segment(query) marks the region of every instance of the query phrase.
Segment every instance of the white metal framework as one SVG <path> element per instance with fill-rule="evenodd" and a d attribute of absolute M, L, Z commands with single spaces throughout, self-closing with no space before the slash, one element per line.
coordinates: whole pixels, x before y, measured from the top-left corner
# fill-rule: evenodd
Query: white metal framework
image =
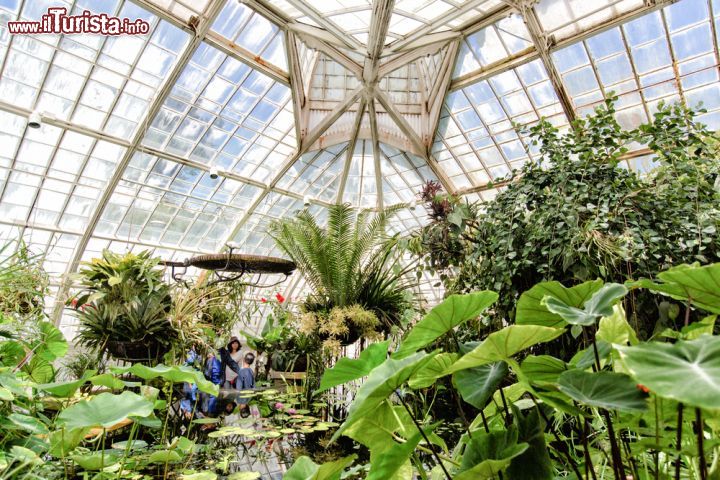
<path fill-rule="evenodd" d="M 0 240 L 23 239 L 45 257 L 56 301 L 51 315 L 66 328 L 63 304 L 79 264 L 109 247 L 118 250 L 151 248 L 167 259 L 180 259 L 198 252 L 219 252 L 231 240 L 250 253 L 277 253 L 263 230 L 270 220 L 295 213 L 309 200 L 311 210 L 322 217 L 328 205 L 344 201 L 366 209 L 406 203 L 393 227 L 404 233 L 424 223 L 422 207 L 415 208 L 417 191 L 427 179 L 439 181 L 447 190 L 476 199 L 492 199 L 510 171 L 539 156 L 517 127 L 546 118 L 561 127 L 588 113 L 612 91 L 619 96 L 617 119 L 629 127 L 648 120 L 660 101 L 704 102 L 704 121 L 716 129 L 720 123 L 719 0 L 707 0 L 211 0 L 0 0 Z M 86 34 L 14 36 L 7 31 L 7 21 L 36 20 L 52 6 L 146 20 L 152 27 L 147 35 L 107 37 Z M 627 157 L 629 168 L 650 169 L 653 160 L 641 146 Z M 44 113 L 42 129 L 29 129 L 26 120 L 35 109 Z M 426 278 L 422 291 L 431 301 L 440 295 Z M 284 292 L 299 295 L 305 286 L 296 278 Z M 221 170 L 218 179 L 209 177 L 210 168 Z"/>

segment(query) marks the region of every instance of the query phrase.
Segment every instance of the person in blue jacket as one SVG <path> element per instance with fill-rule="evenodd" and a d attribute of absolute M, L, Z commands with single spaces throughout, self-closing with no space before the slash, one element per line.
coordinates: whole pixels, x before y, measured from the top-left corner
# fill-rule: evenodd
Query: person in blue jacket
<path fill-rule="evenodd" d="M 212 352 L 208 354 L 205 369 L 205 377 L 213 383 L 221 387 L 225 384 L 226 368 L 230 368 L 239 375 L 241 369 L 239 364 L 231 357 L 230 353 L 226 347 L 221 347 L 218 351 L 217 355 Z M 217 415 L 220 411 L 220 405 L 216 396 L 208 395 L 205 411 L 207 415 Z"/>

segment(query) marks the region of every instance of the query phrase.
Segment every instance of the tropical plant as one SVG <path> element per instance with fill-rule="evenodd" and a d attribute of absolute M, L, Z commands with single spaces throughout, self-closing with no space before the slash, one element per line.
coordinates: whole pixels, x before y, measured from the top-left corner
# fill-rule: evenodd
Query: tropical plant
<path fill-rule="evenodd" d="M 149 252 L 118 254 L 105 250 L 101 257 L 86 263 L 76 277 L 83 289 L 69 300 L 80 321 L 77 338 L 79 344 L 93 350 L 107 350 L 119 358 L 145 359 L 145 361 L 157 361 L 180 336 L 170 319 L 172 300 L 169 286 L 163 282 L 163 271 L 158 269 L 159 259 L 153 258 Z"/>
<path fill-rule="evenodd" d="M 454 354 L 433 348 L 439 338 L 449 335 L 496 302 L 499 296 L 489 291 L 448 297 L 410 331 L 388 359 L 388 342 L 370 346 L 357 360 L 343 359 L 325 373 L 320 387 L 324 389 L 366 377 L 334 439 L 347 435 L 370 450 L 369 478 L 412 478 L 413 472 L 432 478 L 465 479 L 550 479 L 569 476 L 576 478 L 686 478 L 711 479 L 720 473 L 716 423 L 720 380 L 720 337 L 713 335 L 716 313 L 720 312 L 720 264 L 705 266 L 679 266 L 658 275 L 660 282 L 646 280 L 621 284 L 590 282 L 570 289 L 557 285 L 541 285 L 528 291 L 519 323 L 506 326 Z M 629 292 L 644 288 L 680 300 L 701 317 L 704 310 L 712 315 L 665 336 L 679 342 L 640 342 L 620 303 Z M 420 391 L 439 386 L 447 375 L 465 403 L 457 407 L 477 413 L 452 449 L 434 432 L 432 410 L 412 408 L 411 398 Z M 568 362 L 550 356 L 531 354 L 536 346 L 570 334 L 583 337 L 582 349 Z M 693 409 L 693 415 L 682 415 L 685 409 Z"/>
<path fill-rule="evenodd" d="M 388 224 L 400 207 L 393 207 L 373 215 L 368 211 L 355 212 L 348 203 L 329 207 L 326 227 L 321 227 L 316 219 L 305 209 L 292 219 L 279 219 L 270 224 L 268 231 L 280 249 L 295 262 L 300 272 L 314 291 L 304 302 L 303 310 L 327 318 L 336 308 L 343 309 L 359 307 L 372 313 L 377 318 L 377 325 L 371 330 L 388 332 L 401 324 L 406 311 L 411 305 L 406 293 L 412 285 L 407 275 L 411 267 L 397 268 L 399 254 L 396 247 L 397 237 L 389 236 L 386 232 Z M 351 334 L 340 332 L 337 336 L 326 331 L 325 335 L 341 339 L 346 343 L 357 338 L 360 332 L 355 331 Z M 360 318 L 346 315 L 348 330 L 353 329 L 353 321 Z M 360 310 L 354 309 L 354 313 L 360 314 Z M 361 322 L 368 319 L 364 314 Z"/>
<path fill-rule="evenodd" d="M 650 276 L 673 265 L 696 262 L 706 263 L 720 260 L 720 191 L 717 187 L 720 173 L 720 138 L 697 121 L 695 112 L 680 105 L 660 105 L 651 122 L 632 130 L 623 130 L 615 118 L 615 99 L 610 98 L 588 118 L 576 120 L 564 135 L 546 120 L 528 130 L 542 161 L 528 163 L 512 177 L 495 199 L 481 205 L 471 204 L 442 192 L 437 185 L 428 184 L 420 195 L 426 202 L 431 221 L 411 243 L 427 269 L 440 274 L 450 292 L 493 289 L 501 296 L 490 316 L 496 320 L 488 330 L 498 328 L 504 319 L 515 319 L 519 295 L 539 282 L 553 280 L 567 286 L 598 278 L 616 283 Z M 640 336 L 647 339 L 654 331 L 659 309 L 653 297 L 642 292 L 633 292 L 627 306 Z M 624 156 L 632 145 L 646 145 L 655 168 L 645 172 L 628 170 Z"/>

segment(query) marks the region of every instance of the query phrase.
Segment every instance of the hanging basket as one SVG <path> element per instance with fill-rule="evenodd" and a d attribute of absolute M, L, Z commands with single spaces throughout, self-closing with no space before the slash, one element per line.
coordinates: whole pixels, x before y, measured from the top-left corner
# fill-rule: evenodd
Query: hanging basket
<path fill-rule="evenodd" d="M 130 341 L 115 341 L 109 340 L 106 344 L 106 350 L 111 356 L 117 360 L 133 363 L 140 363 L 148 365 L 158 363 L 163 356 L 170 350 L 167 347 L 156 342 Z"/>

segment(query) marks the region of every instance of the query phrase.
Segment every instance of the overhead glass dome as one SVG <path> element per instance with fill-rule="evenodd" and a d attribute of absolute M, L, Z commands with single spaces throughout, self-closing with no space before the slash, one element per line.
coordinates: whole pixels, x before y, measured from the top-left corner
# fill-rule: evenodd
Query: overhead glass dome
<path fill-rule="evenodd" d="M 99 0 L 0 0 L 0 238 L 5 241 L 23 239 L 35 252 L 43 254 L 52 285 L 51 317 L 70 335 L 74 318 L 64 313 L 64 303 L 80 263 L 108 248 L 119 251 L 151 249 L 165 260 L 181 260 L 198 253 L 217 253 L 232 241 L 251 254 L 278 254 L 264 231 L 270 220 L 292 215 L 306 205 L 321 218 L 327 206 L 340 201 L 371 210 L 406 203 L 392 226 L 398 233 L 411 231 L 427 221 L 415 195 L 426 180 L 438 181 L 446 190 L 474 200 L 494 198 L 510 171 L 538 158 L 538 152 L 521 131 L 544 116 L 561 129 L 590 111 L 612 93 L 619 96 L 616 115 L 622 126 L 633 127 L 650 119 L 659 102 L 681 101 L 708 110 L 699 118 L 715 130 L 720 126 L 720 1 L 716 0 L 516 0 Z M 51 7 L 63 7 L 76 16 L 84 11 L 147 21 L 147 34 L 110 36 L 88 34 L 11 35 L 7 22 L 41 20 Z M 652 164 L 648 151 L 639 146 L 626 154 L 627 168 L 645 170 Z M 305 285 L 297 275 L 282 287 L 286 298 L 301 298 Z M 443 295 L 427 277 L 421 290 L 431 304 Z M 35 111 L 41 115 L 41 128 L 30 128 L 27 121 Z"/>

